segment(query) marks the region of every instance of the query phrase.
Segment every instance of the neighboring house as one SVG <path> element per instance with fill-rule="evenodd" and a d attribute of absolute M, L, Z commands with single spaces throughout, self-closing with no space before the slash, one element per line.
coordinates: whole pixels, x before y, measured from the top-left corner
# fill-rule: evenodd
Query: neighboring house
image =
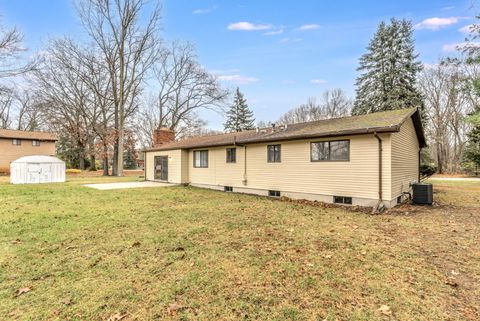
<path fill-rule="evenodd" d="M 9 173 L 10 169 L 10 163 L 19 158 L 25 156 L 39 155 L 48 156 L 54 156 L 56 151 L 55 146 L 57 139 L 55 135 L 51 133 L 43 132 L 25 131 L 0 129 L 0 173 Z"/>
<path fill-rule="evenodd" d="M 377 207 L 381 205 L 391 207 L 402 201 L 410 190 L 410 183 L 419 181 L 419 157 L 421 148 L 426 146 L 419 112 L 414 108 L 288 125 L 256 130 L 199 137 L 174 142 L 174 133 L 166 129 L 159 129 L 154 134 L 155 147 L 145 150 L 145 180 L 157 180 L 228 191 L 274 196 L 284 196 L 297 199 L 317 200 L 325 202 Z"/>

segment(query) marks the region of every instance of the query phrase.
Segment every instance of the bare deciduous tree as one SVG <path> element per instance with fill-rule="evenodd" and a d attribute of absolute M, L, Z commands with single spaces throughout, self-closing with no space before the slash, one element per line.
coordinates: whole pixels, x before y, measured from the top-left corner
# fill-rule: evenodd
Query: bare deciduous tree
<path fill-rule="evenodd" d="M 419 87 L 425 100 L 425 112 L 427 120 L 426 125 L 426 133 L 430 142 L 430 154 L 436 161 L 439 173 L 447 172 L 456 172 L 460 170 L 460 165 L 463 151 L 465 146 L 467 126 L 463 120 L 465 116 L 471 108 L 471 101 L 469 101 L 468 92 L 465 88 L 466 72 L 466 66 L 460 63 L 440 63 L 436 65 L 426 67 L 421 73 L 419 77 Z"/>
<path fill-rule="evenodd" d="M 338 88 L 331 90 L 327 90 L 323 92 L 320 103 L 317 103 L 316 98 L 309 98 L 308 102 L 287 112 L 281 116 L 278 122 L 282 124 L 289 124 L 312 121 L 340 117 L 350 114 L 352 106 L 352 101 L 347 96 L 343 90 Z"/>
<path fill-rule="evenodd" d="M 228 94 L 225 90 L 223 90 L 215 77 L 202 68 L 198 62 L 193 46 L 189 44 L 173 43 L 170 48 L 165 48 L 156 63 L 154 69 L 155 80 L 158 82 L 159 88 L 156 103 L 157 112 L 156 117 L 158 127 L 167 127 L 175 131 L 184 121 L 191 121 L 195 117 L 191 117 L 194 112 L 202 108 L 208 108 L 216 110 L 223 105 L 224 100 Z"/>
<path fill-rule="evenodd" d="M 21 53 L 27 51 L 23 46 L 23 34 L 16 28 L 7 28 L 0 24 L 0 78 L 10 77 L 25 73 L 32 70 L 35 65 L 35 60 L 27 63 L 19 63 L 19 60 Z"/>
<path fill-rule="evenodd" d="M 141 93 L 142 85 L 148 71 L 154 62 L 157 54 L 159 41 L 157 37 L 160 17 L 160 5 L 155 5 L 149 17 L 145 18 L 144 12 L 147 5 L 147 0 L 85 0 L 77 2 L 78 11 L 82 22 L 92 40 L 102 55 L 102 63 L 107 67 L 111 80 L 110 89 L 112 94 L 114 111 L 114 125 L 117 135 L 114 150 L 113 175 L 123 176 L 123 142 L 126 122 L 138 106 L 138 98 Z"/>
<path fill-rule="evenodd" d="M 11 126 L 12 122 L 12 105 L 14 98 L 14 92 L 11 88 L 3 87 L 4 88 L 0 88 L 0 129 L 7 129 Z"/>
<path fill-rule="evenodd" d="M 204 133 L 206 122 L 200 119 L 196 111 L 203 109 L 211 109 L 219 112 L 223 110 L 224 100 L 229 93 L 222 89 L 216 78 L 205 70 L 198 62 L 193 46 L 187 43 L 173 43 L 168 47 L 164 47 L 154 66 L 154 80 L 159 90 L 140 111 L 136 126 L 140 141 L 144 147 L 152 146 L 152 133 L 156 128 L 166 127 L 175 131 L 177 138 L 181 139 L 195 134 Z"/>

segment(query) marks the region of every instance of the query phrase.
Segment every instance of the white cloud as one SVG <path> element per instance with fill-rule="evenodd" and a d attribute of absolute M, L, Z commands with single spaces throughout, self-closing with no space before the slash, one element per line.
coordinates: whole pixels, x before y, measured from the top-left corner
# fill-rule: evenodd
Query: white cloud
<path fill-rule="evenodd" d="M 277 29 L 279 30 L 274 30 L 263 33 L 263 35 L 270 36 L 282 34 L 285 31 L 282 29 Z"/>
<path fill-rule="evenodd" d="M 320 28 L 320 25 L 316 24 L 305 24 L 307 25 L 302 25 L 299 29 L 299 30 L 304 31 L 316 29 Z"/>
<path fill-rule="evenodd" d="M 467 25 L 459 29 L 460 32 L 465 33 L 467 34 L 471 32 L 472 30 L 471 28 L 475 25 L 471 24 L 468 24 L 470 25 Z"/>
<path fill-rule="evenodd" d="M 194 14 L 206 14 L 210 13 L 218 8 L 216 5 L 208 8 L 201 9 L 197 9 L 192 12 Z"/>
<path fill-rule="evenodd" d="M 421 29 L 438 30 L 446 26 L 458 23 L 458 21 L 462 18 L 458 17 L 447 17 L 445 18 L 433 17 L 424 20 L 421 22 L 415 25 L 416 30 L 417 29 Z"/>
<path fill-rule="evenodd" d="M 291 38 L 285 37 L 287 38 L 283 38 L 278 42 L 281 44 L 294 43 L 299 42 L 303 40 L 302 38 Z"/>
<path fill-rule="evenodd" d="M 449 11 L 447 10 L 451 10 L 455 8 L 455 6 L 446 6 L 448 7 L 443 7 L 442 10 Z"/>
<path fill-rule="evenodd" d="M 273 26 L 269 24 L 258 24 L 247 22 L 239 22 L 235 23 L 229 24 L 227 28 L 230 30 L 239 30 L 248 31 L 267 30 L 272 29 Z"/>
<path fill-rule="evenodd" d="M 323 79 L 314 79 L 310 80 L 310 83 L 315 84 L 323 84 L 327 83 L 327 81 Z"/>
<path fill-rule="evenodd" d="M 450 52 L 464 49 L 469 47 L 476 48 L 480 48 L 480 42 L 470 42 L 468 43 L 465 42 L 461 43 L 455 43 L 447 44 L 443 45 L 442 50 L 446 52 Z"/>
<path fill-rule="evenodd" d="M 253 83 L 258 82 L 258 79 L 254 77 L 252 77 L 242 76 L 238 74 L 233 74 L 235 75 L 222 75 L 218 76 L 218 79 L 221 81 L 231 82 L 237 84 L 249 84 Z"/>

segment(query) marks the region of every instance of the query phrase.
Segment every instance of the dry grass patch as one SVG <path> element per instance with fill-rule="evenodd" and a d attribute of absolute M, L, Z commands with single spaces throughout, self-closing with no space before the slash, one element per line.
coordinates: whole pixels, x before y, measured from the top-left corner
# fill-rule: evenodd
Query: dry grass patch
<path fill-rule="evenodd" d="M 479 223 L 478 202 L 452 205 L 462 195 L 478 199 L 480 186 L 470 183 L 465 185 L 437 184 L 439 205 L 435 207 L 407 207 L 377 216 L 334 208 L 323 208 L 295 202 L 285 202 L 259 197 L 219 192 L 179 186 L 170 188 L 100 191 L 85 188 L 78 185 L 100 178 L 72 178 L 69 183 L 34 186 L 18 186 L 0 185 L 0 219 L 0 314 L 18 320 L 178 320 L 479 320 L 479 274 Z M 463 189 L 459 196 L 451 190 Z"/>

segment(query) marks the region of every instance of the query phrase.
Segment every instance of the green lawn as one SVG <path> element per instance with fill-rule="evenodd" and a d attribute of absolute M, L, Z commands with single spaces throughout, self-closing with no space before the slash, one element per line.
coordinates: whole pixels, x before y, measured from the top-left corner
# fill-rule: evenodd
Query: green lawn
<path fill-rule="evenodd" d="M 180 186 L 163 188 L 100 191 L 81 187 L 83 183 L 139 179 L 138 177 L 104 178 L 78 176 L 63 184 L 8 186 L 6 178 L 0 178 L 0 313 L 2 320 L 306 320 L 480 320 L 480 314 L 480 183 L 435 182 L 437 206 L 432 207 L 415 207 L 406 205 L 387 214 L 372 216 L 364 213 L 245 195 L 233 194 Z"/>

